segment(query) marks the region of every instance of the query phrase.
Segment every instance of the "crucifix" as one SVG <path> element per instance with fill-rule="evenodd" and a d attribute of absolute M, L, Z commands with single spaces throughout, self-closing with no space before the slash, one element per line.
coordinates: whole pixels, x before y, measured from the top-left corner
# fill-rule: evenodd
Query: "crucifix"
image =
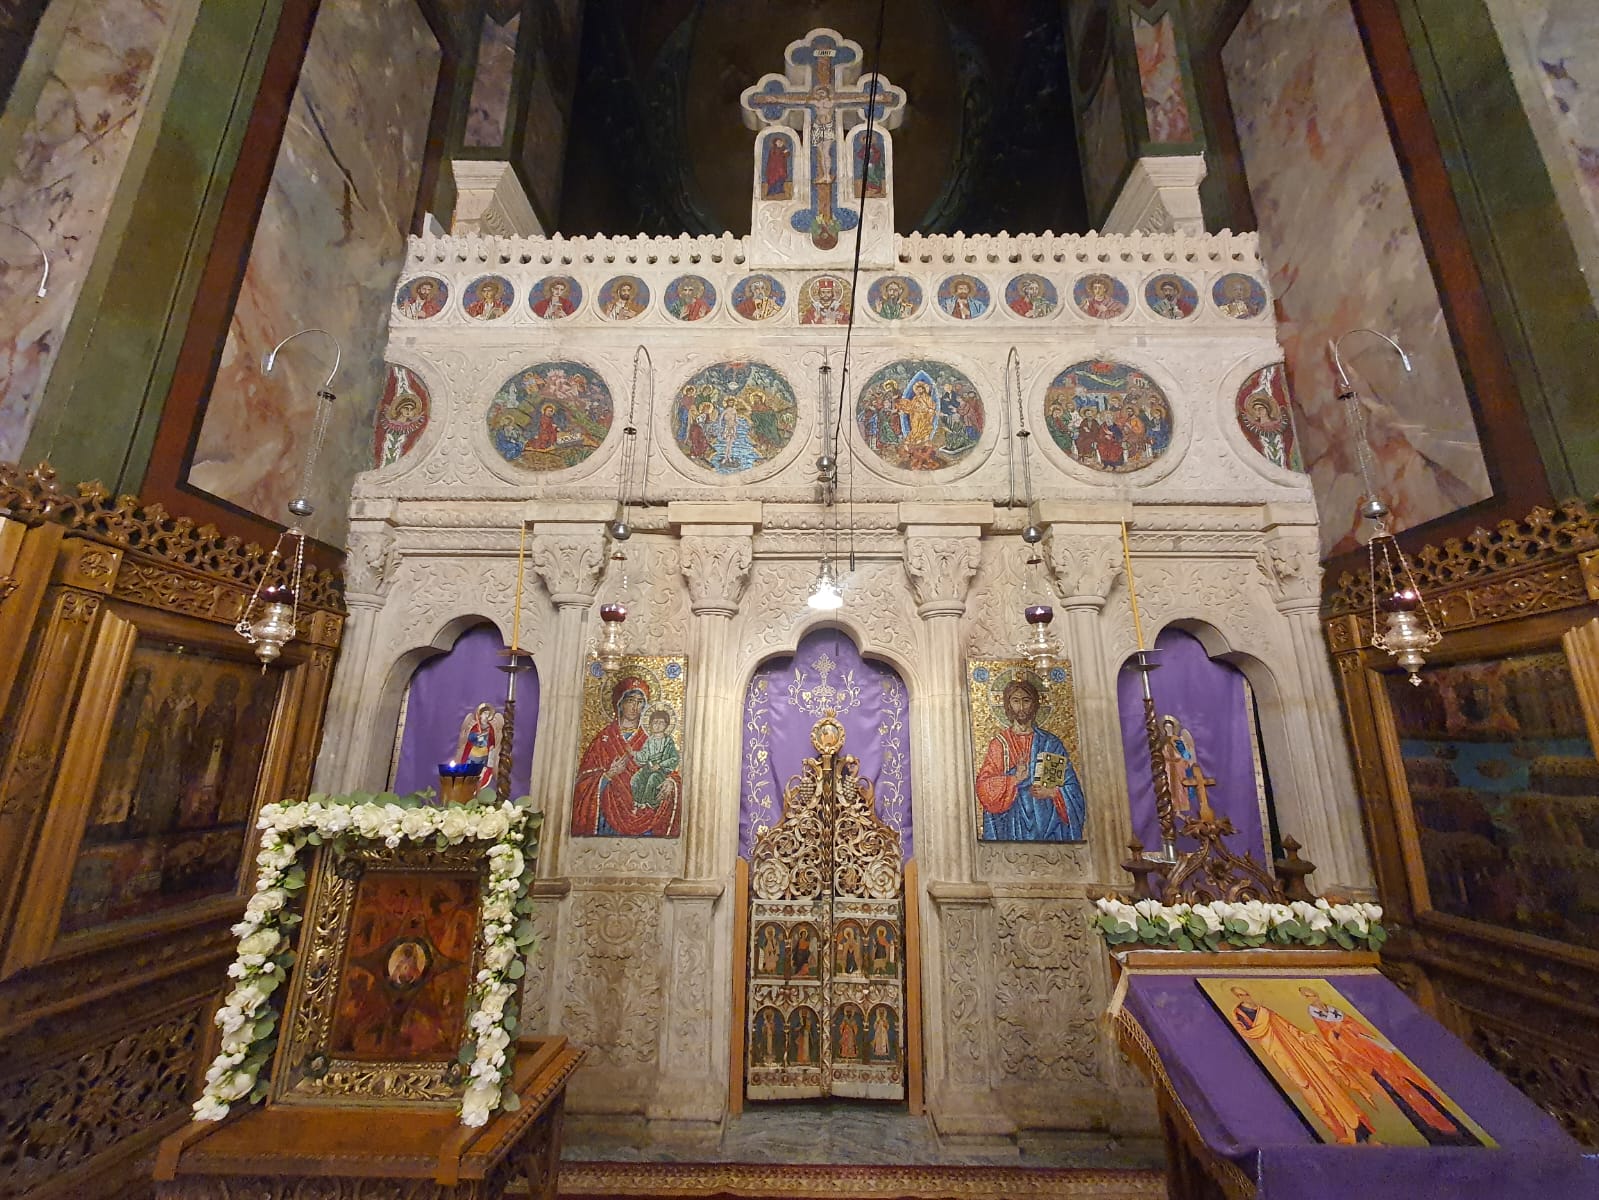
<path fill-rule="evenodd" d="M 905 93 L 878 75 L 859 76 L 862 58 L 860 47 L 831 31 L 817 30 L 788 46 L 784 56 L 789 67 L 784 75 L 768 74 L 741 95 L 746 124 L 754 128 L 786 125 L 800 130 L 808 157 L 810 189 L 808 205 L 793 213 L 789 220 L 796 231 L 808 234 L 815 247 L 826 250 L 837 245 L 840 233 L 858 226 L 860 212 L 840 205 L 840 141 L 852 128 L 866 122 L 869 111 L 874 129 L 891 130 L 900 123 L 906 101 Z M 872 147 L 866 147 L 867 163 L 871 161 Z"/>

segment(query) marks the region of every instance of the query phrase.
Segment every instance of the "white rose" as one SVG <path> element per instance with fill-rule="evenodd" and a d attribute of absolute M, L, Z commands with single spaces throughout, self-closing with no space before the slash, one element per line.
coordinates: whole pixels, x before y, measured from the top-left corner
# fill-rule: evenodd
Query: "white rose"
<path fill-rule="evenodd" d="M 443 810 L 438 821 L 439 831 L 452 842 L 460 840 L 469 834 L 472 822 L 470 815 L 459 806 L 453 805 Z"/>
<path fill-rule="evenodd" d="M 381 806 L 371 805 L 362 805 L 351 808 L 351 818 L 355 829 L 363 838 L 378 838 L 383 832 L 386 814 Z"/>
<path fill-rule="evenodd" d="M 408 838 L 415 840 L 423 839 L 432 835 L 435 830 L 434 810 L 423 808 L 405 810 L 400 821 L 400 831 Z"/>
<path fill-rule="evenodd" d="M 255 1075 L 243 1072 L 235 1072 L 217 1081 L 210 1090 L 219 1098 L 226 1101 L 238 1100 L 248 1095 L 255 1085 Z"/>
<path fill-rule="evenodd" d="M 502 1051 L 509 1045 L 510 1036 L 501 1026 L 485 1032 L 480 1039 L 478 1045 L 479 1058 Z"/>
<path fill-rule="evenodd" d="M 1221 917 L 1209 906 L 1200 905 L 1193 908 L 1192 912 L 1201 920 L 1207 933 L 1218 934 L 1223 931 L 1223 925 Z"/>
<path fill-rule="evenodd" d="M 1381 906 L 1374 904 L 1361 902 L 1351 905 L 1372 924 L 1377 924 L 1381 922 L 1383 914 Z"/>
<path fill-rule="evenodd" d="M 240 954 L 261 955 L 269 955 L 277 950 L 283 939 L 276 929 L 259 929 L 241 940 L 238 947 Z"/>
<path fill-rule="evenodd" d="M 490 947 L 485 953 L 483 959 L 484 965 L 493 971 L 502 972 L 508 968 L 515 956 L 515 947 L 501 942 Z"/>
<path fill-rule="evenodd" d="M 495 988 L 483 997 L 480 1007 L 480 1012 L 488 1017 L 491 1023 L 499 1023 L 503 1016 L 504 1010 L 509 998 L 509 989 L 501 988 Z"/>
<path fill-rule="evenodd" d="M 475 822 L 477 835 L 481 840 L 500 841 L 509 831 L 510 819 L 502 809 L 492 808 L 479 813 Z"/>
<path fill-rule="evenodd" d="M 270 887 L 255 893 L 247 904 L 246 913 L 260 916 L 280 910 L 288 899 L 287 890 L 281 887 Z"/>
<path fill-rule="evenodd" d="M 519 881 L 525 869 L 525 859 L 520 850 L 511 846 L 497 845 L 490 852 L 491 870 L 498 879 L 507 879 L 515 882 Z"/>
<path fill-rule="evenodd" d="M 229 1110 L 229 1105 L 223 1103 L 209 1095 L 205 1095 L 193 1105 L 193 1118 L 198 1121 L 219 1121 L 225 1118 Z"/>

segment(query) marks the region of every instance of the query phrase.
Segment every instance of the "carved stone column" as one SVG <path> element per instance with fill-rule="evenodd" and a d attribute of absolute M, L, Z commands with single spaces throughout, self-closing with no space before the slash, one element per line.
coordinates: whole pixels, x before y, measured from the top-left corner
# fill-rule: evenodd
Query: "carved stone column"
<path fill-rule="evenodd" d="M 649 1115 L 660 1120 L 719 1123 L 727 1105 L 728 1004 L 716 1000 L 731 993 L 731 947 L 724 945 L 731 922 L 717 919 L 717 904 L 726 892 L 736 841 L 740 740 L 739 662 L 729 651 L 732 624 L 750 577 L 753 525 L 695 525 L 682 527 L 679 556 L 693 611 L 689 651 L 691 685 L 686 696 L 683 816 L 684 876 L 666 887 L 670 939 L 668 1020 L 664 1021 L 660 1081 Z"/>
<path fill-rule="evenodd" d="M 1045 553 L 1065 610 L 1065 648 L 1073 669 L 1079 732 L 1080 769 L 1088 804 L 1087 835 L 1092 850 L 1096 881 L 1109 884 L 1124 882 L 1119 864 L 1131 835 L 1129 788 L 1118 714 L 1116 665 L 1108 661 L 1100 628 L 1101 614 L 1109 594 L 1124 571 L 1119 532 L 1109 527 L 1052 524 Z"/>
<path fill-rule="evenodd" d="M 1331 887 L 1371 889 L 1373 881 L 1336 692 L 1319 620 L 1321 570 L 1314 530 L 1307 530 L 1301 537 L 1270 540 L 1256 558 L 1261 580 L 1288 627 L 1294 664 L 1280 675 L 1280 703 L 1287 745 L 1267 747 L 1274 774 L 1282 761 L 1292 770 L 1291 786 L 1275 788 L 1280 827 L 1303 843 L 1306 857 L 1318 864 L 1311 886 L 1319 892 Z"/>
<path fill-rule="evenodd" d="M 345 566 L 345 602 L 348 610 L 312 790 L 335 793 L 385 789 L 394 735 L 393 725 L 377 719 L 382 693 L 369 677 L 374 639 L 379 618 L 401 560 L 397 535 L 387 519 L 365 520 L 352 520 Z"/>

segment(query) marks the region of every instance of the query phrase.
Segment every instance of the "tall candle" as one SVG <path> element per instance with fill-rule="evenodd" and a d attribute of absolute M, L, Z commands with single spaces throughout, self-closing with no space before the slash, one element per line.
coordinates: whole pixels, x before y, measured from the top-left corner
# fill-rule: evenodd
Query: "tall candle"
<path fill-rule="evenodd" d="M 514 603 L 512 636 L 510 650 L 515 651 L 520 650 L 520 618 L 522 609 L 525 571 L 526 522 L 522 521 L 520 529 L 519 551 Z"/>
<path fill-rule="evenodd" d="M 1137 597 L 1130 550 L 1130 545 L 1127 524 L 1123 521 L 1120 526 L 1125 569 L 1138 650 L 1143 652 L 1146 648 Z"/>

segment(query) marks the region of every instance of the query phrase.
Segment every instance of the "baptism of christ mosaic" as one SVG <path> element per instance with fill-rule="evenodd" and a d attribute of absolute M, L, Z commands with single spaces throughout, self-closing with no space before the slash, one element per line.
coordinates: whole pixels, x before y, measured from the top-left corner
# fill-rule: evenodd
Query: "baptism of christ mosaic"
<path fill-rule="evenodd" d="M 749 470 L 773 459 L 792 439 L 799 415 L 795 394 L 783 375 L 763 362 L 728 361 L 698 371 L 680 390 L 673 411 L 673 436 L 680 450 L 697 465 L 722 474 L 735 474 Z"/>
<path fill-rule="evenodd" d="M 914 359 L 896 361 L 877 370 L 860 390 L 856 411 L 857 426 L 870 448 L 888 465 L 906 470 L 935 471 L 949 467 L 968 455 L 981 438 L 984 426 L 984 405 L 975 385 L 955 367 L 934 360 Z"/>
<path fill-rule="evenodd" d="M 1148 375 L 1128 365 L 1105 360 L 1079 362 L 1058 374 L 1045 393 L 1046 425 L 1055 444 L 1081 465 L 1111 473 L 1127 473 L 1150 465 L 1170 448 L 1173 435 L 1172 407 L 1160 388 Z"/>
<path fill-rule="evenodd" d="M 532 471 L 558 470 L 574 466 L 588 458 L 601 445 L 613 421 L 613 401 L 608 388 L 595 369 L 572 361 L 554 361 L 527 368 L 508 379 L 497 392 L 486 416 L 490 438 L 496 450 L 507 462 Z"/>

